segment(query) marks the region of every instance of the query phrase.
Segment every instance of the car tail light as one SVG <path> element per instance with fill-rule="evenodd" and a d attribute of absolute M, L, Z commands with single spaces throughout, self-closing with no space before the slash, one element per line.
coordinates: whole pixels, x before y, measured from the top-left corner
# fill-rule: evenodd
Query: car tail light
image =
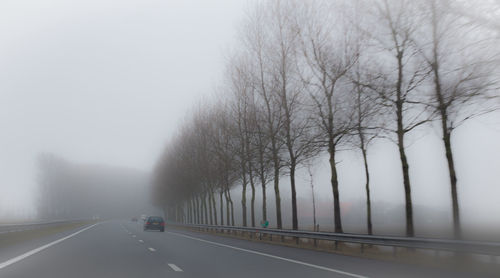
<path fill-rule="evenodd" d="M 146 222 L 147 225 L 150 225 L 150 222 Z"/>
<path fill-rule="evenodd" d="M 163 222 L 162 221 L 161 226 L 165 226 L 165 223 Z"/>

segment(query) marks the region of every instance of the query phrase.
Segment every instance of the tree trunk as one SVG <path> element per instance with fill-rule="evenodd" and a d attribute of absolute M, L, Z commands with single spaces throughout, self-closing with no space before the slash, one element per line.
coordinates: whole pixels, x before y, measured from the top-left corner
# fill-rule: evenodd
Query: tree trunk
<path fill-rule="evenodd" d="M 187 202 L 187 211 L 188 217 L 187 221 L 188 223 L 192 223 L 191 218 L 192 220 L 191 215 L 191 201 L 190 198 Z"/>
<path fill-rule="evenodd" d="M 276 214 L 277 228 L 280 229 L 282 228 L 282 224 L 281 207 L 281 203 L 279 187 L 279 168 L 278 163 L 280 162 L 275 161 L 274 174 L 274 184 L 275 198 L 276 210 Z"/>
<path fill-rule="evenodd" d="M 265 221 L 267 220 L 267 205 L 266 186 L 266 181 L 264 164 L 263 155 L 260 151 L 259 156 L 260 169 L 259 173 L 262 191 L 262 220 Z"/>
<path fill-rule="evenodd" d="M 290 174 L 291 189 L 292 199 L 292 229 L 294 230 L 298 230 L 298 219 L 297 202 L 296 191 L 295 176 L 296 164 L 295 159 L 291 159 Z"/>
<path fill-rule="evenodd" d="M 365 147 L 361 147 L 362 154 L 363 156 L 365 175 L 366 185 L 365 184 L 366 194 L 366 203 L 367 223 L 367 231 L 369 235 L 373 235 L 372 224 L 371 206 L 370 187 L 370 177 L 367 158 L 367 152 L 365 148 Z M 363 145 L 364 146 L 364 142 L 362 142 Z"/>
<path fill-rule="evenodd" d="M 224 225 L 223 208 L 223 191 L 221 188 L 220 195 L 220 222 L 222 226 Z"/>
<path fill-rule="evenodd" d="M 315 193 L 314 188 L 313 174 L 311 169 L 311 165 L 308 165 L 307 169 L 310 177 L 310 184 L 312 197 L 313 213 L 313 223 L 314 227 L 313 231 L 318 231 L 317 228 L 316 209 Z"/>
<path fill-rule="evenodd" d="M 445 103 L 442 92 L 440 76 L 439 42 L 438 29 L 438 17 L 436 13 L 436 2 L 432 1 L 432 19 L 433 27 L 432 31 L 433 35 L 433 63 L 431 64 L 434 75 L 435 95 L 438 101 L 439 105 L 438 109 L 441 117 L 441 124 L 446 157 L 448 165 L 450 181 L 451 191 L 454 236 L 457 238 L 461 238 L 461 228 L 459 210 L 459 206 L 457 188 L 457 179 L 453 156 L 451 145 L 451 133 L 452 129 L 448 123 L 448 107 Z"/>
<path fill-rule="evenodd" d="M 234 207 L 230 192 L 229 188 L 227 191 L 227 195 L 229 200 L 230 207 L 231 219 L 231 225 L 234 226 L 235 224 L 234 211 Z"/>
<path fill-rule="evenodd" d="M 199 213 L 199 224 L 203 224 L 203 207 L 202 200 L 201 196 L 198 196 L 197 199 L 198 199 Z"/>
<path fill-rule="evenodd" d="M 226 221 L 227 225 L 230 225 L 230 204 L 227 192 L 227 188 L 224 192 L 224 194 L 226 201 Z"/>
<path fill-rule="evenodd" d="M 211 203 L 212 196 L 211 192 L 208 192 L 207 195 L 208 200 L 209 222 L 210 225 L 213 225 L 212 208 L 212 201 Z"/>
<path fill-rule="evenodd" d="M 255 227 L 255 183 L 252 169 L 250 167 L 249 172 L 249 176 L 251 189 L 251 223 L 252 227 Z M 251 165 L 249 166 L 252 167 Z"/>
<path fill-rule="evenodd" d="M 214 224 L 217 225 L 217 215 L 216 204 L 213 190 L 211 189 L 210 188 L 211 205 L 213 208 L 213 216 Z"/>
<path fill-rule="evenodd" d="M 204 195 L 200 196 L 200 222 L 201 224 L 205 224 L 205 218 L 203 217 L 205 213 L 205 203 L 204 205 L 205 200 L 204 200 L 203 196 Z"/>
<path fill-rule="evenodd" d="M 191 198 L 191 203 L 192 219 L 192 223 L 195 224 L 196 222 L 196 209 L 195 202 L 194 198 Z"/>
<path fill-rule="evenodd" d="M 246 227 L 247 225 L 247 214 L 246 197 L 247 179 L 246 175 L 246 171 L 245 166 L 242 166 L 242 172 L 243 170 L 242 179 L 243 179 L 242 184 L 242 197 L 241 201 L 242 207 L 242 216 L 243 226 Z"/>
<path fill-rule="evenodd" d="M 206 193 L 204 193 L 202 199 L 203 197 L 203 202 L 204 218 L 204 224 L 208 224 L 209 223 L 208 220 L 208 214 L 207 203 L 206 201 L 207 197 Z"/>
<path fill-rule="evenodd" d="M 335 155 L 336 151 L 334 141 L 330 139 L 328 152 L 329 150 L 330 157 L 329 161 L 331 169 L 331 182 L 333 194 L 334 202 L 334 213 L 335 233 L 343 233 L 342 223 L 341 219 L 340 202 L 338 184 L 339 186 L 336 166 Z"/>
<path fill-rule="evenodd" d="M 261 177 L 262 199 L 262 220 L 265 221 L 267 220 L 267 205 L 266 188 L 266 183 L 263 174 L 262 173 Z"/>
<path fill-rule="evenodd" d="M 191 198 L 190 202 L 191 208 L 191 223 L 193 223 L 194 225 L 195 221 L 195 215 L 194 202 L 192 198 Z"/>
<path fill-rule="evenodd" d="M 187 215 L 185 209 L 186 211 L 186 206 L 184 202 L 180 204 L 179 205 L 182 212 L 182 222 L 184 225 L 187 221 L 186 217 Z"/>
<path fill-rule="evenodd" d="M 451 188 L 452 206 L 453 220 L 454 234 L 456 238 L 461 238 L 461 227 L 460 220 L 459 207 L 457 187 L 457 180 L 454 162 L 452 150 L 451 145 L 451 134 L 447 126 L 445 117 L 442 124 L 443 126 L 443 141 L 445 148 L 446 154 L 446 158 L 448 163 L 450 182 Z"/>
<path fill-rule="evenodd" d="M 200 215 L 201 217 L 200 206 L 199 201 L 197 196 L 195 197 L 196 209 L 196 222 L 197 224 L 201 224 L 201 219 Z"/>
<path fill-rule="evenodd" d="M 412 207 L 411 189 L 409 175 L 409 166 L 408 164 L 404 146 L 404 133 L 398 133 L 398 145 L 402 166 L 404 186 L 405 193 L 406 213 L 406 235 L 409 237 L 413 237 L 414 235 L 413 212 Z"/>
<path fill-rule="evenodd" d="M 398 50 L 396 58 L 398 63 L 398 78 L 396 86 L 396 104 L 397 129 L 396 133 L 398 138 L 398 146 L 402 167 L 404 186 L 405 193 L 406 227 L 406 235 L 413 238 L 414 234 L 413 215 L 411 193 L 411 188 L 409 174 L 409 166 L 406 155 L 405 151 L 404 140 L 404 136 L 406 132 L 404 127 L 403 116 L 404 109 L 402 95 L 403 97 L 403 91 L 402 87 L 403 81 L 403 72 L 404 66 L 403 62 L 404 52 L 400 50 Z"/>
<path fill-rule="evenodd" d="M 178 205 L 176 205 L 175 208 L 175 222 L 178 223 L 179 223 L 179 216 Z"/>

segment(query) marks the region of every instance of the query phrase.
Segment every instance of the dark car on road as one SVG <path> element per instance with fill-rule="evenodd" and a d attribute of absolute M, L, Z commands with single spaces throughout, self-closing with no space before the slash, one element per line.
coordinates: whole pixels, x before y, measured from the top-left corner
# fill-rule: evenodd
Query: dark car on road
<path fill-rule="evenodd" d="M 156 216 L 151 216 L 147 218 L 144 224 L 144 231 L 149 230 L 158 230 L 164 233 L 165 223 L 162 217 Z"/>

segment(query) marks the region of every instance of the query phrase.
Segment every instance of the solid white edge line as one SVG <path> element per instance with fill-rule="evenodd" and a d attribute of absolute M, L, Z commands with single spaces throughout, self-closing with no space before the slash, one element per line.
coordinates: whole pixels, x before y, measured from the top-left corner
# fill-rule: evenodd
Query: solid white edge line
<path fill-rule="evenodd" d="M 293 263 L 310 267 L 318 269 L 336 273 L 352 277 L 361 278 L 369 278 L 366 276 L 360 275 L 348 272 L 330 268 L 309 263 L 292 259 L 282 257 L 261 252 L 242 248 L 237 247 L 220 243 L 207 240 L 178 233 L 166 231 L 167 233 L 199 241 L 219 246 L 228 248 L 245 252 L 263 256 L 276 259 Z"/>
<path fill-rule="evenodd" d="M 2 269 L 10 265 L 20 261 L 43 250 L 54 245 L 72 237 L 99 224 L 100 223 L 97 223 L 82 229 L 74 233 L 62 238 L 42 246 L 27 252 L 23 254 L 8 260 L 4 262 L 0 263 L 0 269 Z"/>
<path fill-rule="evenodd" d="M 178 272 L 183 272 L 183 270 L 174 264 L 170 263 L 167 265 L 175 271 Z"/>
<path fill-rule="evenodd" d="M 157 250 L 151 247 L 147 248 L 152 252 L 156 251 Z"/>

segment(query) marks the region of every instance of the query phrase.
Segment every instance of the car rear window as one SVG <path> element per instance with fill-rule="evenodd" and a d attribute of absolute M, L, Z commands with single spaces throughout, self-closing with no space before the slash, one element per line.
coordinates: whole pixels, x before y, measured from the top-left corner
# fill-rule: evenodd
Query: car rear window
<path fill-rule="evenodd" d="M 149 222 L 163 222 L 163 218 L 161 217 L 149 217 Z"/>

